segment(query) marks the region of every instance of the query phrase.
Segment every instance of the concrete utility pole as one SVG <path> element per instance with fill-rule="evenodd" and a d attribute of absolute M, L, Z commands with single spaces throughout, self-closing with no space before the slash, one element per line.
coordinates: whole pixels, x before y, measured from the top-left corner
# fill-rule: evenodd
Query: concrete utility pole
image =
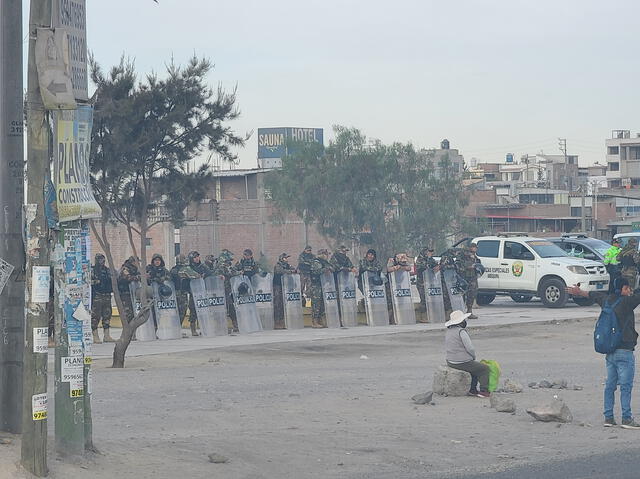
<path fill-rule="evenodd" d="M 14 0 L 0 0 L 0 201 L 3 207 L 3 219 L 0 231 L 0 328 L 2 335 L 0 342 L 0 430 L 15 433 L 22 432 L 22 388 L 24 333 L 24 252 L 21 229 L 24 188 L 23 115 L 22 2 Z"/>
<path fill-rule="evenodd" d="M 581 232 L 586 232 L 586 221 L 585 200 L 585 196 L 587 187 L 586 183 L 581 186 L 580 191 L 581 189 Z"/>
<path fill-rule="evenodd" d="M 40 351 L 38 347 L 42 331 L 48 328 L 47 304 L 49 300 L 48 287 L 50 263 L 47 226 L 44 209 L 44 190 L 49 171 L 49 124 L 42 100 L 37 72 L 35 47 L 38 27 L 51 27 L 51 0 L 30 0 L 28 76 L 27 112 L 27 202 L 25 206 L 26 250 L 26 324 L 24 364 L 23 412 L 22 417 L 23 433 L 21 451 L 21 463 L 28 471 L 39 477 L 44 477 L 47 473 L 47 372 L 48 350 Z M 46 299 L 43 292 L 46 287 Z"/>

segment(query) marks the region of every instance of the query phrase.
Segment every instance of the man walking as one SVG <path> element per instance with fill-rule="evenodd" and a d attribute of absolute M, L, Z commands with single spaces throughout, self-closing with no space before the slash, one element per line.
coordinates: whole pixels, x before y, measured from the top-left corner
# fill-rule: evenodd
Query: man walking
<path fill-rule="evenodd" d="M 634 350 L 637 343 L 638 334 L 635 329 L 634 309 L 640 304 L 640 294 L 634 292 L 626 278 L 619 278 L 614 286 L 614 292 L 610 294 L 598 292 L 587 292 L 582 290 L 577 286 L 568 287 L 567 291 L 570 295 L 594 299 L 601 307 L 612 306 L 622 333 L 622 341 L 615 351 L 606 355 L 607 378 L 604 393 L 604 407 L 605 427 L 617 426 L 614 416 L 615 391 L 620 385 L 620 400 L 622 412 L 622 428 L 629 429 L 640 429 L 640 425 L 636 423 L 632 415 L 631 406 L 631 398 L 635 369 L 635 363 Z"/>

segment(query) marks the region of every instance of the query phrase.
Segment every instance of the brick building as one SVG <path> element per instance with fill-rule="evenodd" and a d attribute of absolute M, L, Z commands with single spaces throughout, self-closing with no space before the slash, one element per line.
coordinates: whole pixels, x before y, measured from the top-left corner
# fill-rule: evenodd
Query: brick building
<path fill-rule="evenodd" d="M 206 197 L 201 202 L 188 206 L 186 214 L 186 223 L 178 230 L 169 223 L 161 223 L 152 228 L 146 242 L 147 258 L 156 253 L 163 254 L 168 265 L 173 265 L 176 254 L 197 250 L 202 255 L 213 254 L 218 255 L 223 248 L 229 249 L 239 258 L 244 248 L 252 249 L 257 260 L 261 259 L 272 268 L 281 252 L 288 252 L 297 262 L 297 256 L 308 243 L 316 250 L 324 247 L 329 248 L 330 244 L 313 225 L 305 225 L 301 218 L 294 215 L 276 219 L 276 212 L 265 191 L 264 184 L 265 173 L 270 170 L 250 169 L 216 171 Z M 126 258 L 132 254 L 125 228 L 109 225 L 108 229 L 116 264 L 120 265 Z M 94 240 L 94 250 L 100 251 L 98 242 Z M 139 245 L 139 238 L 134 239 Z"/>

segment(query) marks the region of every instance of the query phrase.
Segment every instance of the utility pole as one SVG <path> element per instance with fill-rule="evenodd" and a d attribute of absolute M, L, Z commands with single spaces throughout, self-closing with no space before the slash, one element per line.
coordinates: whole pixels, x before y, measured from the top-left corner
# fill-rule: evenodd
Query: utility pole
<path fill-rule="evenodd" d="M 571 190 L 572 186 L 569 181 L 568 168 L 567 145 L 567 140 L 562 138 L 558 138 L 558 143 L 560 151 L 564 154 L 564 179 L 563 183 L 567 186 L 567 189 Z"/>
<path fill-rule="evenodd" d="M 581 186 L 580 191 L 581 189 L 581 232 L 586 232 L 586 220 L 585 201 L 585 197 L 587 184 L 586 183 Z"/>
<path fill-rule="evenodd" d="M 0 232 L 0 330 L 2 334 L 0 341 L 0 430 L 15 433 L 22 432 L 22 392 L 24 329 L 24 250 L 22 240 L 22 213 L 24 190 L 23 112 L 22 2 L 11 0 L 0 0 L 0 201 L 3 206 L 2 226 Z"/>
<path fill-rule="evenodd" d="M 49 124 L 41 94 L 36 64 L 36 40 L 38 27 L 51 27 L 51 0 L 30 0 L 27 109 L 27 203 L 24 207 L 26 256 L 26 324 L 24 359 L 24 376 L 22 420 L 23 432 L 21 451 L 21 463 L 30 473 L 43 478 L 47 473 L 47 372 L 48 350 L 41 351 L 38 347 L 43 329 L 47 331 L 49 321 L 47 309 L 49 294 L 50 267 L 47 223 L 44 208 L 44 192 L 46 179 L 49 175 Z"/>

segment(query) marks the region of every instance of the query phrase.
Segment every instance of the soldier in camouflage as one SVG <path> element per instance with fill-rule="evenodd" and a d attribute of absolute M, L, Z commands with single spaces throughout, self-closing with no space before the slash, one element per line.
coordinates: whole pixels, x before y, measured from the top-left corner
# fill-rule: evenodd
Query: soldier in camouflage
<path fill-rule="evenodd" d="M 196 251 L 191 251 L 188 256 L 189 263 L 189 267 L 198 274 L 200 278 L 205 278 L 213 274 L 201 260 L 200 254 Z M 199 336 L 196 325 L 197 317 L 197 313 L 193 296 L 189 291 L 189 318 L 190 328 L 192 336 Z"/>
<path fill-rule="evenodd" d="M 457 262 L 460 276 L 467 281 L 468 287 L 465 293 L 465 302 L 467 309 L 467 313 L 471 313 L 468 319 L 477 319 L 477 316 L 473 312 L 473 306 L 477 295 L 478 287 L 478 278 L 476 266 L 480 261 L 477 255 L 477 245 L 473 243 L 469 242 L 466 247 L 462 251 Z"/>
<path fill-rule="evenodd" d="M 273 281 L 273 296 L 274 318 L 274 329 L 285 329 L 284 312 L 284 306 L 282 282 L 283 275 L 292 274 L 296 273 L 295 269 L 289 262 L 290 256 L 286 253 L 281 253 L 274 268 Z"/>
<path fill-rule="evenodd" d="M 200 278 L 200 275 L 197 273 L 189 266 L 187 258 L 184 254 L 179 254 L 176 258 L 176 265 L 171 269 L 170 274 L 172 280 L 175 286 L 177 305 L 179 314 L 180 326 L 181 328 L 186 315 L 189 302 L 190 286 L 190 280 Z"/>
<path fill-rule="evenodd" d="M 138 281 L 141 281 L 141 275 L 138 268 L 139 260 L 136 256 L 130 256 L 123 264 L 120 269 L 117 282 L 118 286 L 118 289 L 124 309 L 124 322 L 128 323 L 134 318 L 134 313 L 130 291 L 130 283 Z"/>
<path fill-rule="evenodd" d="M 156 253 L 152 257 L 151 263 L 146 267 L 146 271 L 147 281 L 150 286 L 153 283 L 164 284 L 164 282 L 171 279 L 170 273 L 165 266 L 165 263 L 162 255 Z"/>
<path fill-rule="evenodd" d="M 358 287 L 360 291 L 364 294 L 363 288 L 362 277 L 363 273 L 367 272 L 371 272 L 380 275 L 382 274 L 383 266 L 377 258 L 377 252 L 373 249 L 369 249 L 366 253 L 365 257 L 359 261 L 358 274 Z"/>
<path fill-rule="evenodd" d="M 403 270 L 408 272 L 411 271 L 411 267 L 408 256 L 405 252 L 398 252 L 393 257 L 388 259 L 387 264 L 387 273 Z M 389 320 L 390 324 L 397 324 L 393 309 L 393 295 L 391 289 L 391 281 L 387 281 L 386 285 L 387 305 L 389 316 Z"/>
<path fill-rule="evenodd" d="M 233 265 L 233 253 L 227 249 L 223 249 L 217 261 L 217 267 L 213 274 L 224 276 L 225 294 L 225 300 L 228 308 L 227 312 L 232 322 L 234 332 L 239 332 L 235 308 L 233 301 L 230 278 L 239 274 Z"/>
<path fill-rule="evenodd" d="M 421 311 L 426 311 L 426 303 L 424 279 L 424 272 L 428 269 L 438 271 L 438 266 L 437 262 L 433 257 L 434 252 L 433 248 L 425 247 L 421 249 L 420 253 L 416 259 L 415 265 L 416 275 L 416 286 L 420 297 Z"/>
<path fill-rule="evenodd" d="M 353 264 L 351 260 L 347 255 L 349 248 L 343 245 L 341 245 L 334 253 L 331 258 L 330 262 L 334 273 L 342 271 L 350 271 L 356 273 L 357 271 Z"/>
<path fill-rule="evenodd" d="M 636 289 L 637 278 L 640 265 L 640 254 L 638 251 L 638 240 L 635 238 L 631 238 L 626 245 L 618 254 L 617 258 L 621 265 L 621 276 L 629 281 L 629 284 L 632 289 Z"/>
<path fill-rule="evenodd" d="M 95 255 L 95 263 L 91 271 L 91 292 L 92 296 L 91 311 L 93 342 L 97 344 L 101 343 L 98 333 L 98 324 L 102 321 L 104 336 L 104 342 L 112 342 L 116 341 L 110 335 L 110 321 L 112 314 L 112 306 L 111 299 L 112 291 L 111 272 L 105 263 L 105 256 L 99 253 Z"/>
<path fill-rule="evenodd" d="M 217 261 L 214 255 L 207 255 L 205 258 L 205 265 L 209 270 L 213 272 L 216 268 L 216 263 Z"/>
<path fill-rule="evenodd" d="M 439 267 L 441 271 L 452 269 L 459 273 L 457 264 L 456 264 L 461 254 L 460 248 L 450 248 L 444 252 L 441 258 Z M 452 312 L 451 302 L 450 301 L 449 292 L 444 279 L 444 273 L 441 276 L 441 282 L 443 295 L 443 299 L 445 311 L 445 317 L 448 318 Z"/>
<path fill-rule="evenodd" d="M 316 256 L 311 265 L 311 270 L 310 274 L 311 280 L 311 285 L 312 319 L 312 328 L 325 328 L 326 324 L 324 316 L 324 306 L 323 295 L 320 276 L 324 273 L 333 271 L 332 265 L 329 261 L 329 252 L 325 249 L 321 249 Z"/>
<path fill-rule="evenodd" d="M 236 263 L 235 268 L 239 273 L 244 275 L 251 279 L 253 275 L 254 275 L 260 271 L 259 264 L 254 260 L 252 249 L 245 249 L 243 252 L 243 258 Z"/>
<path fill-rule="evenodd" d="M 310 299 L 310 277 L 311 265 L 315 257 L 315 256 L 312 252 L 312 246 L 307 245 L 298 258 L 298 271 L 301 276 L 301 288 L 304 299 L 303 306 L 306 306 L 306 302 Z"/>

